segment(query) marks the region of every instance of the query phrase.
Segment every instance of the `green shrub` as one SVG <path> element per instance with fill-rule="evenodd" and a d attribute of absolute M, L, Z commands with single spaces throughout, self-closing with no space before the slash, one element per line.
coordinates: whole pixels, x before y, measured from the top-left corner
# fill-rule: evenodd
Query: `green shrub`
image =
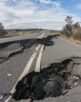
<path fill-rule="evenodd" d="M 0 37 L 1 37 L 7 34 L 8 33 L 4 30 L 0 30 Z"/>
<path fill-rule="evenodd" d="M 72 30 L 72 26 L 70 25 L 66 25 L 61 32 L 61 34 L 62 34 L 68 37 L 71 37 L 73 33 Z"/>

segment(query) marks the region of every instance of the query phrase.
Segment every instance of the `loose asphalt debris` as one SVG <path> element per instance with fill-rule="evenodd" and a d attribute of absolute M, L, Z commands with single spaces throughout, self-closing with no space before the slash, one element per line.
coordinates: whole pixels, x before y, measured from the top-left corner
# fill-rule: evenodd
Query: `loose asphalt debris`
<path fill-rule="evenodd" d="M 17 41 L 9 42 L 1 44 L 0 45 L 0 64 L 9 59 L 10 57 L 23 52 L 24 50 L 30 48 L 34 45 L 39 44 L 44 44 L 44 46 L 50 46 L 54 45 L 54 42 L 52 40 L 53 38 L 57 38 L 59 36 L 57 33 L 56 35 L 52 35 L 45 37 L 47 38 L 37 39 L 26 39 L 22 40 L 18 41 L 20 40 Z"/>
<path fill-rule="evenodd" d="M 31 98 L 32 102 L 34 100 L 42 100 L 49 97 L 58 97 L 62 95 L 64 95 L 71 89 L 76 87 L 81 84 L 81 57 L 73 57 L 66 59 L 59 63 L 53 63 L 49 66 L 46 68 L 40 69 L 42 70 L 38 73 L 33 71 L 34 72 L 31 72 L 21 79 L 16 86 L 16 91 L 13 96 L 13 97 L 16 101 L 19 100 L 23 99 L 27 99 Z"/>

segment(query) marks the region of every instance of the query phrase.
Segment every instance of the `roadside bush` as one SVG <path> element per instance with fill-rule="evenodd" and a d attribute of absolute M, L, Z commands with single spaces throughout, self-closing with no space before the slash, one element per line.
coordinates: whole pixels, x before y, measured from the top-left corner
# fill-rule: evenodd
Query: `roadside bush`
<path fill-rule="evenodd" d="M 1 30 L 0 28 L 0 37 L 1 37 L 7 34 L 8 33 L 4 30 Z"/>
<path fill-rule="evenodd" d="M 68 34 L 66 29 L 63 29 L 61 32 L 62 35 L 67 36 Z"/>
<path fill-rule="evenodd" d="M 72 30 L 72 26 L 67 24 L 63 29 L 61 32 L 62 35 L 69 37 L 71 37 L 73 33 Z"/>
<path fill-rule="evenodd" d="M 73 32 L 73 39 L 78 40 L 80 40 L 81 42 L 81 28 L 77 29 L 77 30 Z"/>

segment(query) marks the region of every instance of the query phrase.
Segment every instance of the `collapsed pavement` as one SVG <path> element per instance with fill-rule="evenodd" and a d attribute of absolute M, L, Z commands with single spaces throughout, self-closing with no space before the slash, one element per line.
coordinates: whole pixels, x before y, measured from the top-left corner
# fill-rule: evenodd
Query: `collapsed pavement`
<path fill-rule="evenodd" d="M 20 53 L 23 53 L 24 50 L 30 48 L 34 45 L 39 44 L 44 44 L 44 46 L 50 46 L 54 45 L 54 42 L 52 40 L 53 38 L 57 38 L 59 36 L 57 33 L 56 35 L 52 35 L 45 37 L 47 38 L 37 39 L 27 39 L 21 40 L 10 42 L 5 43 L 1 44 L 0 45 L 0 64 L 9 59 L 10 57 Z"/>
<path fill-rule="evenodd" d="M 39 73 L 35 72 L 34 71 L 30 73 L 20 80 L 16 86 L 16 91 L 13 96 L 14 99 L 16 100 L 27 99 L 31 98 L 32 102 L 34 100 L 42 100 L 49 97 L 58 97 L 62 95 L 64 95 L 71 89 L 76 87 L 81 84 L 81 57 L 70 57 L 72 58 L 68 58 L 59 63 L 53 63 L 49 66 L 46 68 L 41 69 L 41 71 Z"/>

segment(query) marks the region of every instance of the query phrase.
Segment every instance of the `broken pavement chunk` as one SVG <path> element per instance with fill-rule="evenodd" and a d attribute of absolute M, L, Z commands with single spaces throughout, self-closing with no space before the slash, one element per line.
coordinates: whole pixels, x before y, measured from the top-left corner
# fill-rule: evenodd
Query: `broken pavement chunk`
<path fill-rule="evenodd" d="M 64 86 L 64 79 L 60 76 L 58 75 L 56 76 L 50 80 L 48 80 L 44 87 L 44 89 L 48 96 L 55 97 L 60 95 L 61 93 L 62 95 L 62 89 Z"/>

